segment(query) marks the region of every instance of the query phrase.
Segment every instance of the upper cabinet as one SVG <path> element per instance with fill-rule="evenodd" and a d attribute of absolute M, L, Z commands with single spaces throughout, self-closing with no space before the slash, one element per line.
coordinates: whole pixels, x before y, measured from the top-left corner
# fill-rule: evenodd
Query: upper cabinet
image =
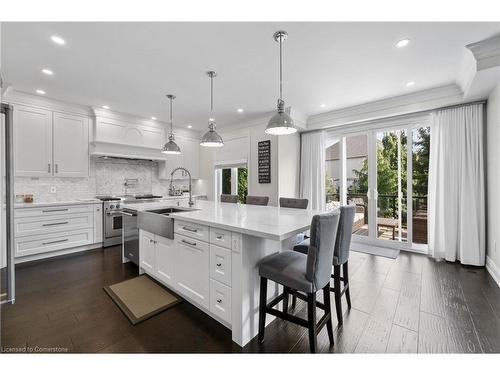
<path fill-rule="evenodd" d="M 52 134 L 53 130 L 52 123 L 52 112 L 47 110 L 31 107 L 16 105 L 13 112 L 14 130 L 14 160 L 15 176 L 22 176 L 43 177 L 52 176 L 53 171 L 52 148 Z"/>
<path fill-rule="evenodd" d="M 118 118 L 112 118 L 102 117 L 96 112 L 97 119 L 96 122 L 96 128 L 95 141 L 119 144 L 138 147 L 151 148 L 160 151 L 162 144 L 161 144 L 163 132 L 161 128 L 140 124 L 130 123 Z"/>
<path fill-rule="evenodd" d="M 60 113 L 53 112 L 53 147 L 54 169 L 54 175 L 60 177 L 79 177 L 88 176 L 89 170 L 89 163 L 88 152 L 89 144 L 88 140 L 89 126 L 89 122 L 88 118 Z"/>
<path fill-rule="evenodd" d="M 89 132 L 89 120 L 86 116 L 71 115 L 23 105 L 14 105 L 14 167 L 16 176 L 47 177 L 87 177 L 89 173 L 89 156 L 88 152 Z"/>
<path fill-rule="evenodd" d="M 190 171 L 192 179 L 199 179 L 199 139 L 190 138 L 181 136 L 176 136 L 175 140 L 181 150 L 181 154 L 177 155 L 165 155 L 165 161 L 159 161 L 159 179 L 170 179 L 171 173 L 176 167 L 183 167 Z M 183 179 L 188 179 L 188 174 L 181 170 L 175 173 L 173 178 L 176 180 Z"/>

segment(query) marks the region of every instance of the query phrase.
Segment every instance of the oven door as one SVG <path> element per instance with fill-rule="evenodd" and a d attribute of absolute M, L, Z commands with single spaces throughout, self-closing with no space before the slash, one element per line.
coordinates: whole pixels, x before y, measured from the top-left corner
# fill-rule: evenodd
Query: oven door
<path fill-rule="evenodd" d="M 111 211 L 106 213 L 105 222 L 105 238 L 117 237 L 122 235 L 122 215 L 121 211 Z"/>

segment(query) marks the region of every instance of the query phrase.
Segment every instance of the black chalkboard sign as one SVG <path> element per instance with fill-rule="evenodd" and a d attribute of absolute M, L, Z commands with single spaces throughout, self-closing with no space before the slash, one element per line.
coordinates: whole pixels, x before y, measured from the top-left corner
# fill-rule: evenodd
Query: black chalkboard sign
<path fill-rule="evenodd" d="M 271 183 L 271 140 L 262 141 L 258 142 L 258 183 Z"/>

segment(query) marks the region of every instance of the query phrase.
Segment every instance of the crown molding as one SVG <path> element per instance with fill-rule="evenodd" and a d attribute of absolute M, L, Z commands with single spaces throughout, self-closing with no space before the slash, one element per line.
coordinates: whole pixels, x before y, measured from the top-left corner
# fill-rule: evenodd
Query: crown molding
<path fill-rule="evenodd" d="M 11 104 L 26 105 L 45 109 L 49 110 L 81 115 L 92 117 L 93 114 L 89 106 L 75 104 L 46 97 L 16 90 L 17 89 L 11 89 L 6 94 L 3 100 Z"/>
<path fill-rule="evenodd" d="M 307 122 L 307 129 L 309 130 L 364 121 L 368 121 L 380 118 L 401 115 L 416 112 L 434 109 L 443 106 L 457 104 L 463 101 L 462 89 L 456 84 L 448 85 L 407 94 L 375 101 L 328 112 L 316 115 L 310 116 Z"/>
<path fill-rule="evenodd" d="M 467 45 L 466 48 L 471 51 L 475 58 L 477 67 L 477 71 L 491 68 L 500 65 L 500 35 L 496 35 L 496 36 L 477 42 Z"/>

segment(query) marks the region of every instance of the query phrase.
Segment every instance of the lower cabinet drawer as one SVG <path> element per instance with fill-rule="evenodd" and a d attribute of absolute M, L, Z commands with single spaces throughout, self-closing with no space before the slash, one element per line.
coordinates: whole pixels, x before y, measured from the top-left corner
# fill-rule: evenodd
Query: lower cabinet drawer
<path fill-rule="evenodd" d="M 31 216 L 42 217 L 54 215 L 65 214 L 75 214 L 85 212 L 93 212 L 93 205 L 82 204 L 84 205 L 61 205 L 41 207 L 16 208 L 14 214 L 14 218 L 21 217 L 26 217 Z"/>
<path fill-rule="evenodd" d="M 209 243 L 209 227 L 205 225 L 198 224 L 175 219 L 174 222 L 174 229 L 175 233 L 182 235 L 205 242 Z"/>
<path fill-rule="evenodd" d="M 93 242 L 93 228 L 88 228 L 88 229 L 69 231 L 62 233 L 56 233 L 43 235 L 20 237 L 15 239 L 15 256 L 19 257 L 48 252 L 74 247 L 86 245 Z"/>
<path fill-rule="evenodd" d="M 231 287 L 231 250 L 224 248 L 211 244 L 210 245 L 210 276 L 211 278 L 227 285 Z"/>
<path fill-rule="evenodd" d="M 211 279 L 210 282 L 210 311 L 217 316 L 227 323 L 231 324 L 231 288 L 215 280 Z"/>
<path fill-rule="evenodd" d="M 43 217 L 27 217 L 15 218 L 15 236 L 17 237 L 35 235 L 41 235 L 49 233 L 81 229 L 92 228 L 93 226 L 93 213 L 79 213 L 81 214 L 62 215 L 58 215 Z"/>
<path fill-rule="evenodd" d="M 232 233 L 229 231 L 212 227 L 210 227 L 210 243 L 219 246 L 231 249 L 231 237 Z"/>

